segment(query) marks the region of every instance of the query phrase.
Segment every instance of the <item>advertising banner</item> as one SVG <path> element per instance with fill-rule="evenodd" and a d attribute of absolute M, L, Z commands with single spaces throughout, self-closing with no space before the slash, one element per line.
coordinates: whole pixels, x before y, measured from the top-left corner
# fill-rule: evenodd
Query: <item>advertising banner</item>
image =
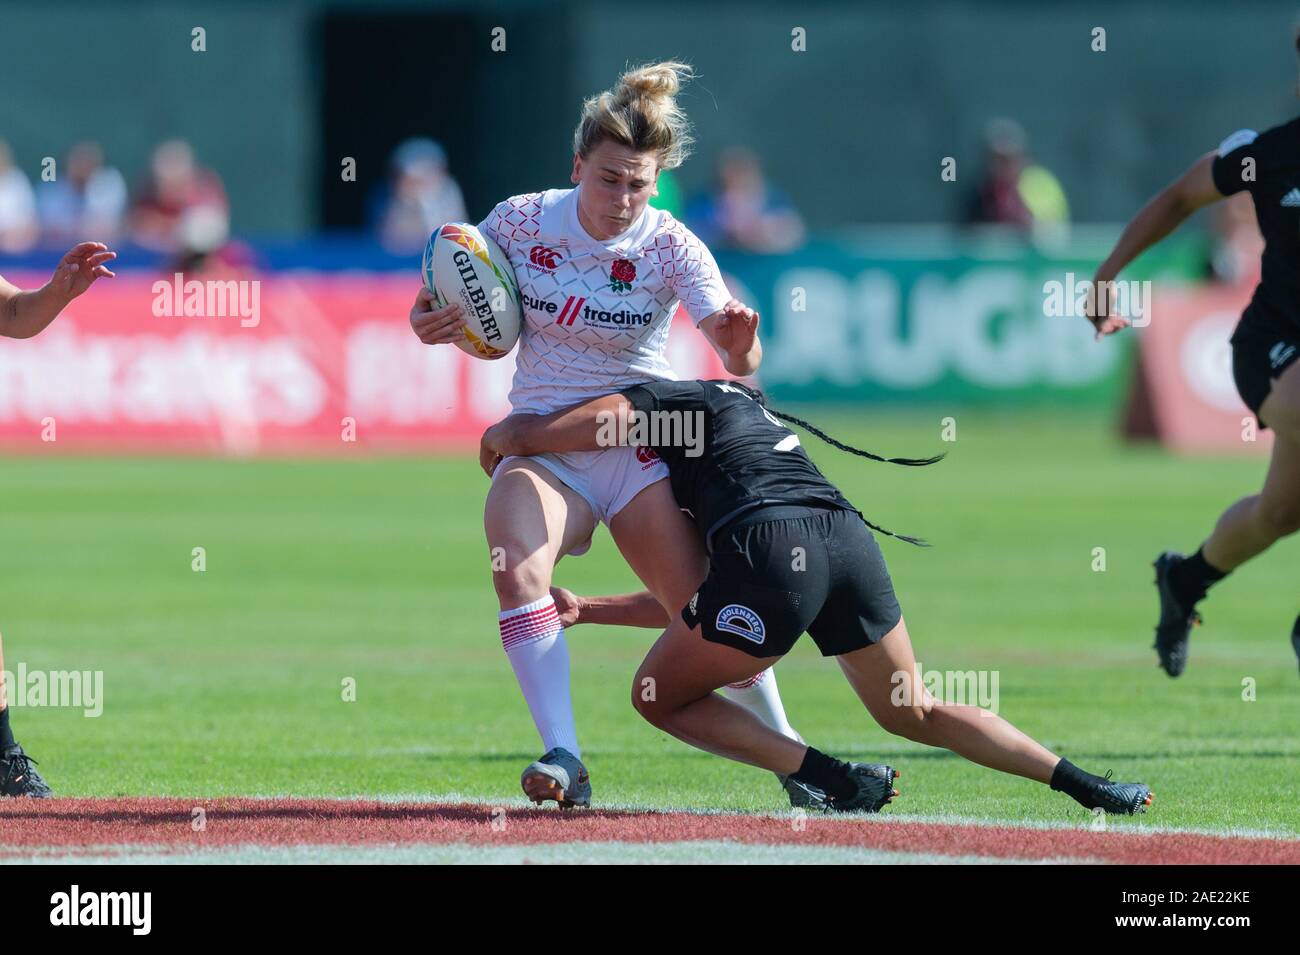
<path fill-rule="evenodd" d="M 347 453 L 357 448 L 417 451 L 475 446 L 484 428 L 510 412 L 507 398 L 514 369 L 513 355 L 496 361 L 475 360 L 455 347 L 421 345 L 409 328 L 408 313 L 419 285 L 414 276 L 283 273 L 252 279 L 206 280 L 190 287 L 181 279 L 126 274 L 96 284 L 38 337 L 28 340 L 0 339 L 0 444 L 12 451 L 186 451 L 200 453 Z M 680 312 L 670 339 L 671 362 L 682 376 L 721 377 L 721 364 L 703 337 Z M 7 279 L 26 288 L 40 285 L 46 276 L 10 274 Z"/>

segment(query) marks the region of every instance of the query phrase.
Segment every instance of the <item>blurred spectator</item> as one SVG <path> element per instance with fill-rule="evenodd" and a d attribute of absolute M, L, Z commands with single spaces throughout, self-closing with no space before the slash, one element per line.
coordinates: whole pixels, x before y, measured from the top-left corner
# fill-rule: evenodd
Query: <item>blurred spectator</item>
<path fill-rule="evenodd" d="M 419 252 L 423 249 L 432 231 L 447 222 L 465 220 L 467 214 L 460 188 L 448 172 L 445 151 L 436 141 L 426 138 L 412 138 L 400 144 L 392 156 L 389 180 L 371 201 L 371 227 L 385 248 L 399 254 Z"/>
<path fill-rule="evenodd" d="M 184 250 L 212 251 L 224 244 L 229 234 L 229 207 L 223 185 L 215 173 L 196 165 L 191 147 L 184 140 L 169 140 L 156 147 L 151 159 L 151 172 L 131 211 L 132 238 L 138 243 L 152 249 L 180 253 Z"/>
<path fill-rule="evenodd" d="M 38 230 L 34 192 L 28 178 L 13 162 L 13 156 L 8 144 L 0 139 L 0 251 L 13 253 L 25 251 L 33 246 L 37 238 Z"/>
<path fill-rule="evenodd" d="M 731 148 L 721 154 L 717 163 L 715 192 L 697 197 L 687 205 L 686 223 L 706 245 L 764 253 L 784 252 L 797 247 L 803 242 L 805 231 L 802 219 L 786 196 L 766 182 L 758 158 L 746 148 Z"/>
<path fill-rule="evenodd" d="M 1022 127 L 1013 120 L 1000 118 L 990 122 L 985 131 L 986 166 L 967 214 L 967 221 L 974 224 L 999 224 L 1013 226 L 1027 232 L 1045 227 L 1063 227 L 1069 220 L 1068 203 L 1060 183 L 1050 171 L 1032 162 L 1027 152 L 1027 137 Z"/>
<path fill-rule="evenodd" d="M 105 165 L 101 147 L 95 142 L 85 141 L 76 144 L 71 148 L 55 181 L 41 184 L 38 204 L 43 238 L 59 242 L 79 241 L 88 237 L 106 241 L 114 239 L 122 227 L 127 201 L 127 191 L 124 179 L 118 170 Z"/>

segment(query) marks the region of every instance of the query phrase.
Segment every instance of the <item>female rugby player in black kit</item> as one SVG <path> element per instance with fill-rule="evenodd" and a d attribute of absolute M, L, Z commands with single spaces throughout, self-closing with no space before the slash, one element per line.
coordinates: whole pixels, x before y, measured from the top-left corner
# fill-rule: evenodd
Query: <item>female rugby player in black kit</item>
<path fill-rule="evenodd" d="M 1242 191 L 1250 191 L 1265 244 L 1260 282 L 1231 339 L 1234 377 L 1238 392 L 1263 427 L 1273 428 L 1276 437 L 1262 491 L 1239 500 L 1222 513 L 1210 536 L 1191 557 L 1167 551 L 1155 560 L 1160 609 L 1155 644 L 1161 667 L 1173 678 L 1184 671 L 1191 628 L 1201 620 L 1196 608 L 1212 584 L 1300 527 L 1300 118 L 1258 134 L 1247 128 L 1232 134 L 1143 207 L 1125 229 L 1112 252 L 1097 270 L 1092 320 L 1099 338 L 1128 327 L 1128 320 L 1110 312 L 1109 284 L 1126 265 L 1173 230 L 1196 209 Z M 1292 644 L 1300 656 L 1300 622 L 1295 620 Z"/>
<path fill-rule="evenodd" d="M 734 381 L 667 381 L 641 385 L 545 416 L 511 415 L 484 433 L 480 459 L 489 476 L 502 456 L 596 449 L 616 434 L 653 448 L 668 466 L 673 494 L 701 532 L 710 558 L 710 572 L 680 616 L 670 619 L 650 593 L 575 600 L 566 608 L 573 622 L 667 627 L 638 670 L 633 685 L 633 705 L 650 723 L 701 749 L 788 776 L 825 794 L 825 809 L 877 811 L 892 797 L 895 771 L 886 765 L 844 763 L 771 729 L 759 719 L 714 691 L 772 667 L 807 630 L 825 656 L 834 656 L 868 711 L 886 730 L 918 742 L 946 748 L 982 765 L 1049 784 L 1086 806 L 1124 815 L 1144 810 L 1153 797 L 1145 784 L 1113 782 L 1083 771 L 1055 755 L 991 711 L 937 701 L 925 689 L 881 552 L 865 519 L 820 472 L 759 393 Z M 648 431 L 641 441 L 634 428 L 654 421 L 683 423 L 693 415 L 702 439 L 688 444 L 670 431 Z M 893 463 L 922 466 L 938 459 L 885 459 L 833 442 L 844 450 Z"/>

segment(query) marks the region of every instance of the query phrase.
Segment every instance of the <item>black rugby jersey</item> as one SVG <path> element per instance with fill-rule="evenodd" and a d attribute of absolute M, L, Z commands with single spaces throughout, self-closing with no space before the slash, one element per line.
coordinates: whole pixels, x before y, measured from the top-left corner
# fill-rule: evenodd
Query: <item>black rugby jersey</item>
<path fill-rule="evenodd" d="M 1223 141 L 1212 164 L 1212 174 L 1215 186 L 1224 196 L 1247 190 L 1252 194 L 1259 227 L 1266 243 L 1262 258 L 1261 280 L 1253 295 L 1251 308 L 1261 318 L 1300 330 L 1300 122 L 1299 118 L 1259 134 L 1249 129 L 1239 130 Z"/>
<path fill-rule="evenodd" d="M 622 391 L 637 414 L 632 423 L 645 429 L 643 436 L 629 430 L 629 441 L 654 449 L 669 468 L 671 486 L 679 506 L 689 512 L 710 546 L 714 531 L 744 512 L 765 504 L 798 505 L 855 511 L 854 507 L 821 473 L 802 448 L 798 437 L 736 383 L 718 380 L 656 381 Z"/>

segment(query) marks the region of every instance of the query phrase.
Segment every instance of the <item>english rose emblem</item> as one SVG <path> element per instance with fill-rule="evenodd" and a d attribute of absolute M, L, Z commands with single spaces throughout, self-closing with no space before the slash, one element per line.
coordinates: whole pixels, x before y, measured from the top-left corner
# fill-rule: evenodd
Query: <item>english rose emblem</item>
<path fill-rule="evenodd" d="M 612 264 L 610 275 L 610 289 L 617 292 L 627 292 L 636 278 L 636 268 L 632 262 L 624 259 L 619 259 Z"/>

